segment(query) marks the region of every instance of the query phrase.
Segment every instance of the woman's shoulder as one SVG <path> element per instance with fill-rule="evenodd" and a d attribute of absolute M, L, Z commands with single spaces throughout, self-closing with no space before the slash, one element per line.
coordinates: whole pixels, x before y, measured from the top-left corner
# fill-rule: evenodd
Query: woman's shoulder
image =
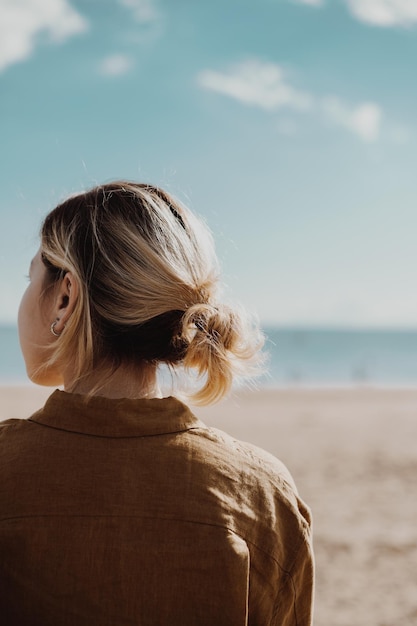
<path fill-rule="evenodd" d="M 292 510 L 296 516 L 301 515 L 302 522 L 310 526 L 311 520 L 309 509 L 300 498 L 295 482 L 290 472 L 284 463 L 270 452 L 251 443 L 240 440 L 217 428 L 208 427 L 199 433 L 204 437 L 206 450 L 210 452 L 211 462 L 219 467 L 226 467 L 228 475 L 232 476 L 239 483 L 250 489 L 250 493 L 257 492 L 266 500 L 274 500 L 278 506 L 283 506 Z"/>

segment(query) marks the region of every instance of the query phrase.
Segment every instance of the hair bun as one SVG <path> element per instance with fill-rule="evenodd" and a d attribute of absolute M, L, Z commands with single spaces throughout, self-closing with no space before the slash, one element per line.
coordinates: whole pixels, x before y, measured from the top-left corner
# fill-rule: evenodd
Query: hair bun
<path fill-rule="evenodd" d="M 206 303 L 199 303 L 189 308 L 186 312 L 183 318 L 183 328 L 187 327 L 189 331 L 195 329 L 197 333 L 201 333 L 211 338 L 216 341 L 222 341 L 225 346 L 230 343 L 230 325 L 232 313 L 228 308 L 223 305 L 217 306 Z"/>
<path fill-rule="evenodd" d="M 200 303 L 190 307 L 183 316 L 181 336 L 188 344 L 183 363 L 186 368 L 195 368 L 200 376 L 206 375 L 205 385 L 192 398 L 198 404 L 203 404 L 215 402 L 225 395 L 230 389 L 234 375 L 247 370 L 248 361 L 253 363 L 263 343 L 263 337 L 261 333 L 248 328 L 252 324 L 237 311 L 225 305 L 217 305 L 206 303 Z"/>

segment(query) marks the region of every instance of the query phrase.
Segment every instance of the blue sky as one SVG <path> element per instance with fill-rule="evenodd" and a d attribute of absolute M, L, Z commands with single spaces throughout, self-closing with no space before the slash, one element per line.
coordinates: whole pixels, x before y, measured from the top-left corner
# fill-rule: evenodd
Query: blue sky
<path fill-rule="evenodd" d="M 101 182 L 121 177 L 156 183 L 167 188 L 203 217 L 214 233 L 229 297 L 245 304 L 267 324 L 397 327 L 417 327 L 417 80 L 417 0 L 212 0 L 205 3 L 185 0 L 0 0 L 0 122 L 1 126 L 0 283 L 0 322 L 14 322 L 29 262 L 37 247 L 37 234 L 42 216 L 66 195 Z"/>

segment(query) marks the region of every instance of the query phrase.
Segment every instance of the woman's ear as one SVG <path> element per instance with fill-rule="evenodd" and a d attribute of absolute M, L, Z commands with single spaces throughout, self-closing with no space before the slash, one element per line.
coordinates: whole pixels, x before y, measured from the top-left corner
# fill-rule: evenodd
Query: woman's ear
<path fill-rule="evenodd" d="M 56 288 L 55 295 L 54 310 L 56 322 L 54 328 L 57 334 L 60 334 L 63 330 L 74 310 L 76 304 L 78 300 L 79 290 L 78 282 L 71 272 L 67 272 L 62 279 Z"/>

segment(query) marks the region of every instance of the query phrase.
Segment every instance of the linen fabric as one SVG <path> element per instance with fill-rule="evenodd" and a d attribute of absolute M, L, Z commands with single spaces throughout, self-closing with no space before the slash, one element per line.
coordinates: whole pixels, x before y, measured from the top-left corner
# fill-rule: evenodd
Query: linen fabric
<path fill-rule="evenodd" d="M 283 464 L 268 453 L 203 424 L 185 405 L 175 398 L 143 400 L 113 400 L 54 391 L 43 408 L 26 420 L 11 419 L 0 424 L 0 622 L 8 626 L 157 626 L 162 625 L 201 626 L 308 626 L 312 622 L 313 568 L 310 512 L 298 496 L 292 478 Z"/>

